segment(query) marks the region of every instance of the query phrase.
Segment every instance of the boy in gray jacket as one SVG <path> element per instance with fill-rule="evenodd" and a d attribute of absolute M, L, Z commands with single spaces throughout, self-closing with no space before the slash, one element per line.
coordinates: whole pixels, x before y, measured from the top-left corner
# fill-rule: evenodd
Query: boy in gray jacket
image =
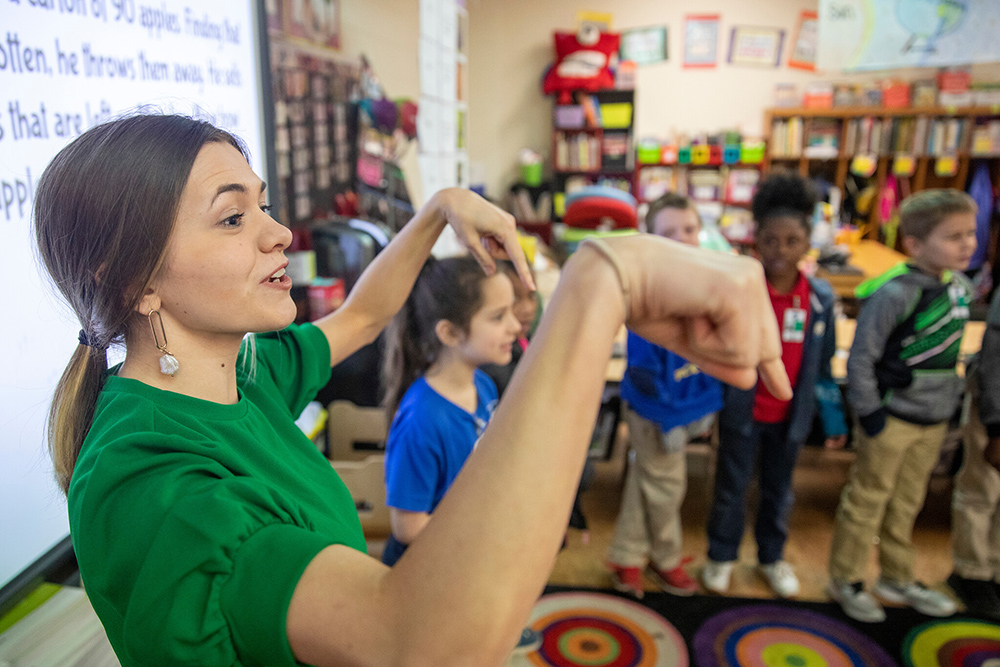
<path fill-rule="evenodd" d="M 949 616 L 957 609 L 950 596 L 928 589 L 914 579 L 913 523 L 924 502 L 929 477 L 937 461 L 950 417 L 959 405 L 962 383 L 955 370 L 972 294 L 970 284 L 962 274 L 976 247 L 976 205 L 968 195 L 956 190 L 926 190 L 905 199 L 900 208 L 900 230 L 910 261 L 860 286 L 857 294 L 866 301 L 861 309 L 848 362 L 848 401 L 858 416 L 857 455 L 838 508 L 829 565 L 831 581 L 828 591 L 848 616 L 863 622 L 880 622 L 886 617 L 880 604 L 863 587 L 870 546 L 877 536 L 881 575 L 874 592 L 884 601 L 906 605 L 931 616 Z"/>
<path fill-rule="evenodd" d="M 952 518 L 954 571 L 947 581 L 966 605 L 968 612 L 1000 621 L 1000 288 L 995 293 L 987 318 L 987 327 L 980 352 L 969 367 L 968 378 L 969 413 L 964 439 L 965 453 L 963 467 L 957 477 L 952 502 Z"/>

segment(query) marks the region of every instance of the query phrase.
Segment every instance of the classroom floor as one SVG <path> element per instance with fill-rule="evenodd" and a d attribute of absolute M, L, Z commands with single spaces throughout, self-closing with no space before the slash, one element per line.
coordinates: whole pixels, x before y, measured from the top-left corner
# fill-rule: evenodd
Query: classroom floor
<path fill-rule="evenodd" d="M 835 511 L 853 456 L 850 452 L 825 450 L 817 447 L 805 447 L 801 455 L 794 476 L 795 503 L 790 518 L 790 531 L 785 556 L 795 569 L 802 587 L 799 599 L 817 601 L 828 600 L 824 590 L 828 582 L 827 567 Z M 550 579 L 552 585 L 610 587 L 612 582 L 604 564 L 618 509 L 623 475 L 627 426 L 620 427 L 611 460 L 596 461 L 593 481 L 582 497 L 583 509 L 589 524 L 589 539 L 580 531 L 570 529 L 567 547 L 561 552 Z M 924 509 L 918 517 L 913 539 L 919 554 L 916 565 L 916 577 L 930 585 L 938 585 L 946 579 L 951 570 L 950 519 L 951 479 L 944 477 L 932 479 Z M 694 577 L 698 575 L 706 559 L 707 543 L 705 527 L 711 501 L 711 481 L 706 445 L 688 455 L 688 491 L 682 509 L 685 555 L 693 558 L 687 568 Z M 755 499 L 751 490 L 748 526 L 741 549 L 739 565 L 734 571 L 730 594 L 734 596 L 769 598 L 773 594 L 755 571 L 756 553 L 752 532 L 752 521 Z M 874 549 L 869 569 L 869 581 L 878 577 Z M 648 590 L 656 590 L 648 582 Z"/>

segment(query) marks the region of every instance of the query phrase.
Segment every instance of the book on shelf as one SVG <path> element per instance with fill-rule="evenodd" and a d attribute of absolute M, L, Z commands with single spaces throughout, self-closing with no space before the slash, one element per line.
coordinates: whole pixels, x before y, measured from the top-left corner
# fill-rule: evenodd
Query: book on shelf
<path fill-rule="evenodd" d="M 727 179 L 725 197 L 726 202 L 737 204 L 749 204 L 752 200 L 753 195 L 760 178 L 760 172 L 756 169 L 733 169 L 729 171 Z"/>
<path fill-rule="evenodd" d="M 802 149 L 804 123 L 801 117 L 795 116 L 790 118 L 775 120 L 772 125 L 771 148 L 771 155 L 775 157 L 800 157 Z"/>
<path fill-rule="evenodd" d="M 806 146 L 803 154 L 807 157 L 825 159 L 836 158 L 839 153 L 839 142 L 841 130 L 839 121 L 835 119 L 817 118 L 812 120 L 806 142 Z"/>

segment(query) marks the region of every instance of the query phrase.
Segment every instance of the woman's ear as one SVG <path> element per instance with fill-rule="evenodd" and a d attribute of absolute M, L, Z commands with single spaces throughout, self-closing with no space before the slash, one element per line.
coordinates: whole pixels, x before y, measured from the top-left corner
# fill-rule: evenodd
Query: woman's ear
<path fill-rule="evenodd" d="M 136 311 L 143 316 L 147 316 L 154 310 L 159 310 L 161 304 L 161 300 L 152 287 L 148 286 L 144 290 L 143 295 L 136 308 Z"/>
<path fill-rule="evenodd" d="M 435 324 L 434 331 L 441 344 L 447 347 L 455 347 L 462 343 L 464 336 L 462 330 L 452 322 L 445 319 L 441 319 Z"/>

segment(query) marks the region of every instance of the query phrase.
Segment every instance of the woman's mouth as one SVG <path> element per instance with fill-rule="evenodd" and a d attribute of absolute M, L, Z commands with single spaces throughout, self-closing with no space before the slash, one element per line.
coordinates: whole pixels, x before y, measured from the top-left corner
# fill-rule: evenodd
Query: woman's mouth
<path fill-rule="evenodd" d="M 281 267 L 268 278 L 264 282 L 268 284 L 283 287 L 290 287 L 292 282 L 290 277 L 286 275 L 285 267 Z"/>

